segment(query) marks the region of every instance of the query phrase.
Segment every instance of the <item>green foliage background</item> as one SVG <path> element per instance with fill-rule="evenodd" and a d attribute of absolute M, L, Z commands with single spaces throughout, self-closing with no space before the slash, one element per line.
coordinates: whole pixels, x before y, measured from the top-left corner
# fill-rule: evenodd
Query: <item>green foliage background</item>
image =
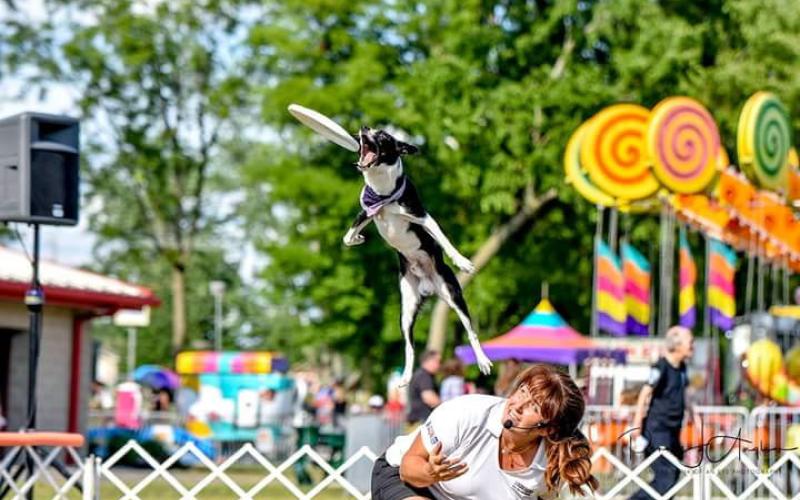
<path fill-rule="evenodd" d="M 395 127 L 421 147 L 421 154 L 405 163 L 428 208 L 460 251 L 469 256 L 498 227 L 519 211 L 525 190 L 556 189 L 559 197 L 512 237 L 469 286 L 465 293 L 483 338 L 503 332 L 521 320 L 537 302 L 542 281 L 550 282 L 550 299 L 574 327 L 588 332 L 591 294 L 591 245 L 596 212 L 563 181 L 562 156 L 569 135 L 584 120 L 611 102 L 630 101 L 650 107 L 669 95 L 691 95 L 707 105 L 719 123 L 726 149 L 735 163 L 735 129 L 739 111 L 749 95 L 762 88 L 777 93 L 789 109 L 797 131 L 800 117 L 800 6 L 792 0 L 662 0 L 574 1 L 396 0 L 170 1 L 143 13 L 133 1 L 61 0 L 49 3 L 57 13 L 93 12 L 94 18 L 66 25 L 7 23 L 2 29 L 4 74 L 25 74 L 36 84 L 70 80 L 83 90 L 81 107 L 92 122 L 98 109 L 124 118 L 130 132 L 150 140 L 113 142 L 100 130 L 89 139 L 97 148 L 87 159 L 91 197 L 106 201 L 106 213 L 92 219 L 102 269 L 153 286 L 165 300 L 139 354 L 151 361 L 168 359 L 170 255 L 144 243 L 154 227 L 126 196 L 135 186 L 131 175 L 113 175 L 120 165 L 137 165 L 150 190 L 166 189 L 162 174 L 185 164 L 191 173 L 198 153 L 190 140 L 172 148 L 170 134 L 151 135 L 161 99 L 178 109 L 185 103 L 158 81 L 182 88 L 208 72 L 214 84 L 192 86 L 192 95 L 210 108 L 209 124 L 222 124 L 220 140 L 210 152 L 208 191 L 234 208 L 231 217 L 217 219 L 213 210 L 203 210 L 197 241 L 187 260 L 189 340 L 209 330 L 211 307 L 206 282 L 222 275 L 230 283 L 236 320 L 228 326 L 230 342 L 282 350 L 295 360 L 317 361 L 333 350 L 372 380 L 379 380 L 402 359 L 395 257 L 372 228 L 363 247 L 344 248 L 340 240 L 356 211 L 361 182 L 352 154 L 323 141 L 293 120 L 285 108 L 294 101 L 328 114 L 351 131 L 362 125 Z M 654 260 L 658 256 L 656 218 L 639 216 L 622 222 L 634 244 Z M 237 273 L 239 250 L 251 245 L 263 263 L 256 280 L 242 282 Z M 416 328 L 418 346 L 427 335 L 429 305 Z M 180 192 L 163 200 L 175 211 L 186 201 Z M 99 32 L 119 42 L 113 51 L 93 37 Z M 462 336 L 454 326 L 449 347 Z"/>

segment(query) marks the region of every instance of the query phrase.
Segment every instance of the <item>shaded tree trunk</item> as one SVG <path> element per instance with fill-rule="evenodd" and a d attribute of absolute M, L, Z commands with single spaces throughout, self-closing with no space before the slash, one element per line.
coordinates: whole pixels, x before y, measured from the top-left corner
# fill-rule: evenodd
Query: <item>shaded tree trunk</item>
<path fill-rule="evenodd" d="M 186 301 L 185 278 L 185 267 L 180 264 L 174 264 L 172 270 L 172 347 L 173 353 L 177 353 L 183 346 L 186 340 Z"/>
<path fill-rule="evenodd" d="M 533 193 L 533 187 L 529 186 L 521 209 L 507 222 L 495 230 L 486 240 L 471 258 L 475 268 L 475 273 L 471 274 L 459 272 L 457 276 L 460 285 L 464 288 L 471 282 L 473 278 L 499 251 L 508 239 L 516 233 L 520 228 L 540 211 L 546 204 L 555 199 L 557 195 L 556 190 L 552 188 L 543 194 L 538 196 Z M 445 347 L 449 308 L 443 300 L 439 299 L 434 307 L 428 339 L 427 348 L 431 350 L 442 352 Z"/>
<path fill-rule="evenodd" d="M 473 276 L 477 274 L 498 252 L 509 238 L 534 216 L 545 205 L 557 197 L 557 191 L 551 188 L 542 195 L 536 195 L 533 185 L 529 184 L 526 188 L 524 198 L 519 211 L 507 222 L 492 233 L 471 259 L 476 268 L 472 276 L 465 273 L 458 273 L 457 278 L 463 289 L 472 281 Z M 427 345 L 427 349 L 442 352 L 445 345 L 449 307 L 440 298 L 435 305 L 432 317 Z M 548 76 L 551 81 L 560 80 L 563 76 L 576 45 L 572 30 L 567 30 L 562 45 L 560 54 L 554 63 Z M 541 134 L 543 115 L 540 105 L 534 108 L 534 130 L 531 138 L 535 145 L 544 140 Z"/>

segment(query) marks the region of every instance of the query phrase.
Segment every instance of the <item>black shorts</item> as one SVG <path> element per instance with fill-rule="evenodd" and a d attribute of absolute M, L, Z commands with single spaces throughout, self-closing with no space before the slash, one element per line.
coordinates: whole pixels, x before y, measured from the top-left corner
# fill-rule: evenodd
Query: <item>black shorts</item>
<path fill-rule="evenodd" d="M 375 461 L 372 472 L 371 483 L 372 500 L 402 500 L 407 498 L 416 496 L 431 499 L 435 498 L 428 488 L 416 488 L 402 481 L 399 474 L 399 467 L 395 467 L 386 462 L 385 453 Z"/>

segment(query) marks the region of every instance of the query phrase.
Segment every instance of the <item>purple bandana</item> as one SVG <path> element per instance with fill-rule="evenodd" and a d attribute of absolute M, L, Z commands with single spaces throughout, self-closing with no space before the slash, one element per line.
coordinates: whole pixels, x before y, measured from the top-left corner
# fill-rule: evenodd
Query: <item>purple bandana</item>
<path fill-rule="evenodd" d="M 406 179 L 404 174 L 397 182 L 394 190 L 388 195 L 384 196 L 377 193 L 369 186 L 365 185 L 361 192 L 360 199 L 361 207 L 365 210 L 368 217 L 372 217 L 376 214 L 386 205 L 396 201 L 403 195 L 406 187 Z"/>

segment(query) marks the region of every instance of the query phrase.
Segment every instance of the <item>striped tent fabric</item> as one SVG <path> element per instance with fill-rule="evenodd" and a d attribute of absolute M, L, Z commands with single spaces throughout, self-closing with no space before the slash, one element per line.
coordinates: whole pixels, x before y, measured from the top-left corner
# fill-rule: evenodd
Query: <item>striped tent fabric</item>
<path fill-rule="evenodd" d="M 502 360 L 514 358 L 522 361 L 551 363 L 567 365 L 581 362 L 589 357 L 601 357 L 612 358 L 618 362 L 625 362 L 625 349 L 607 348 L 597 344 L 590 338 L 586 337 L 575 330 L 560 316 L 548 299 L 542 299 L 532 312 L 528 314 L 522 322 L 506 333 L 494 338 L 482 342 L 483 349 L 491 360 Z M 462 345 L 455 348 L 456 355 L 465 363 L 470 364 L 475 363 L 475 355 L 470 345 Z"/>
<path fill-rule="evenodd" d="M 644 336 L 648 335 L 651 314 L 650 299 L 651 265 L 644 256 L 630 244 L 624 243 L 622 247 L 622 251 L 624 286 L 624 302 L 626 313 L 626 332 L 630 334 Z"/>
<path fill-rule="evenodd" d="M 624 279 L 619 257 L 613 253 L 606 243 L 598 240 L 596 252 L 596 275 L 597 279 L 595 293 L 597 304 L 597 324 L 599 329 L 613 335 L 622 336 L 626 334 L 626 318 L 624 284 Z"/>
<path fill-rule="evenodd" d="M 696 299 L 695 288 L 697 277 L 696 265 L 689 246 L 685 228 L 680 228 L 679 243 L 679 324 L 690 329 L 695 327 L 696 323 Z"/>
<path fill-rule="evenodd" d="M 725 330 L 733 328 L 733 320 L 736 314 L 734 279 L 737 259 L 735 251 L 719 240 L 711 239 L 709 243 L 709 275 L 707 280 L 709 316 L 711 324 Z"/>

